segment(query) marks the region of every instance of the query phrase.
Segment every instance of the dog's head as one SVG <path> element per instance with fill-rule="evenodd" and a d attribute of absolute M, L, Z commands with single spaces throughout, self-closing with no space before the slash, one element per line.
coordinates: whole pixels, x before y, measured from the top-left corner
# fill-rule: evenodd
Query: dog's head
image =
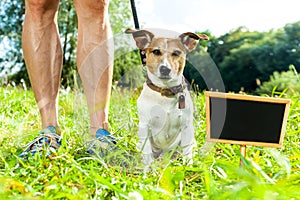
<path fill-rule="evenodd" d="M 198 34 L 187 32 L 182 34 L 177 38 L 158 38 L 154 37 L 154 34 L 146 30 L 141 30 L 127 29 L 126 33 L 132 34 L 138 48 L 146 52 L 146 64 L 149 72 L 155 76 L 163 81 L 178 79 L 182 75 L 187 53 L 188 53 L 194 50 L 199 40 L 209 40 L 208 36 L 204 34 Z"/>

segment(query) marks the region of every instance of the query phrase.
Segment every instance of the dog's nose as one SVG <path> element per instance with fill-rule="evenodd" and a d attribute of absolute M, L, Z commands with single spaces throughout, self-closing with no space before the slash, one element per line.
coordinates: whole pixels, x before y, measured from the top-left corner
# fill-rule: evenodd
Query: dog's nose
<path fill-rule="evenodd" d="M 165 76 L 169 75 L 169 74 L 171 70 L 172 69 L 170 69 L 167 67 L 163 65 L 163 66 L 160 67 L 160 73 Z"/>

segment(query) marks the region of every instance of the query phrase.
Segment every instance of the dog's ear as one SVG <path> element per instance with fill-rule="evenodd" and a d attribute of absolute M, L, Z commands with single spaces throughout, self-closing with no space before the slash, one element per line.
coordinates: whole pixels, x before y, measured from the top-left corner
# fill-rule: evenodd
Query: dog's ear
<path fill-rule="evenodd" d="M 133 37 L 136 42 L 137 47 L 142 50 L 146 49 L 148 47 L 152 40 L 154 36 L 154 34 L 146 30 L 127 29 L 125 32 L 125 33 L 132 34 Z"/>
<path fill-rule="evenodd" d="M 188 32 L 181 34 L 179 37 L 182 43 L 188 52 L 189 52 L 193 51 L 196 47 L 197 44 L 199 40 L 209 40 L 209 37 L 207 35 L 203 34 L 196 34 L 191 32 Z"/>

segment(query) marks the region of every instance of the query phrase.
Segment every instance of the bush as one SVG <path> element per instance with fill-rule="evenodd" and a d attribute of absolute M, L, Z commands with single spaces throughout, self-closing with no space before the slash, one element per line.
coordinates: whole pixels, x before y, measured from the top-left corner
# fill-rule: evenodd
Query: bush
<path fill-rule="evenodd" d="M 290 94 L 295 94 L 295 93 L 300 91 L 300 77 L 296 69 L 293 65 L 290 65 L 288 71 L 282 72 L 280 73 L 276 71 L 270 76 L 270 80 L 266 82 L 264 82 L 257 90 L 256 88 L 256 93 L 263 94 L 273 95 L 285 93 Z"/>

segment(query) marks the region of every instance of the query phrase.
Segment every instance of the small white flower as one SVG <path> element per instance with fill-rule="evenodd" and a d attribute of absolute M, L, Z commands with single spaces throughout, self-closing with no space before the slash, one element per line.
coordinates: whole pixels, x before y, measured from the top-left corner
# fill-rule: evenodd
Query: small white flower
<path fill-rule="evenodd" d="M 139 192 L 135 191 L 134 192 L 130 192 L 128 195 L 128 199 L 131 200 L 143 200 L 143 197 Z"/>

